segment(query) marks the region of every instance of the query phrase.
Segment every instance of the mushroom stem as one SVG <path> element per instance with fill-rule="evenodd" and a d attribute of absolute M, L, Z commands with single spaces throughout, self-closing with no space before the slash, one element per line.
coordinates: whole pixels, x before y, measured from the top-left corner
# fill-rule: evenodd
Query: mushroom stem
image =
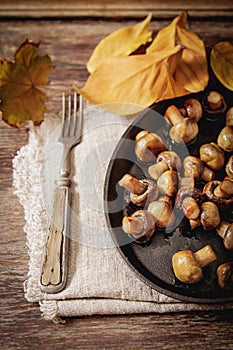
<path fill-rule="evenodd" d="M 211 110 L 215 110 L 220 108 L 222 104 L 222 99 L 223 99 L 221 94 L 220 94 L 216 91 L 212 91 L 208 94 L 207 98 L 207 102 Z"/>
<path fill-rule="evenodd" d="M 201 221 L 199 217 L 195 219 L 190 219 L 189 221 L 191 229 L 195 229 L 197 227 L 201 226 Z"/>
<path fill-rule="evenodd" d="M 177 124 L 182 121 L 183 121 L 184 118 L 179 110 L 176 106 L 172 105 L 167 108 L 167 109 L 164 116 L 168 124 L 176 125 Z"/>
<path fill-rule="evenodd" d="M 157 180 L 165 171 L 169 169 L 165 161 L 161 161 L 157 163 L 152 165 L 148 168 L 148 172 L 151 177 L 155 180 Z"/>
<path fill-rule="evenodd" d="M 233 179 L 229 177 L 225 177 L 220 186 L 221 191 L 222 191 L 229 196 L 231 196 L 233 193 Z"/>
<path fill-rule="evenodd" d="M 118 182 L 120 186 L 125 188 L 125 189 L 131 193 L 137 194 L 137 195 L 141 194 L 146 191 L 147 186 L 141 181 L 137 179 L 131 175 L 127 174 L 125 174 L 119 182 Z"/>
<path fill-rule="evenodd" d="M 215 176 L 215 175 L 214 171 L 213 171 L 207 167 L 205 167 L 203 161 L 197 157 L 193 156 L 187 156 L 184 160 L 183 164 L 184 168 L 184 173 L 185 177 L 192 177 L 196 180 L 200 179 L 207 182 L 213 180 Z"/>
<path fill-rule="evenodd" d="M 196 259 L 202 268 L 203 267 L 208 265 L 217 259 L 217 257 L 215 253 L 211 247 L 210 245 L 207 245 L 202 248 L 194 253 L 194 255 Z"/>
<path fill-rule="evenodd" d="M 196 99 L 187 99 L 186 101 L 185 99 L 184 105 L 186 109 L 188 117 L 195 120 L 195 121 L 199 121 L 201 119 L 202 115 L 202 106 L 200 102 Z"/>
<path fill-rule="evenodd" d="M 156 180 L 167 170 L 178 170 L 182 167 L 182 163 L 180 158 L 176 152 L 172 151 L 163 151 L 158 155 L 157 159 L 157 163 L 152 165 L 148 168 L 148 171 L 151 177 Z"/>
<path fill-rule="evenodd" d="M 206 182 L 210 181 L 214 179 L 215 175 L 213 171 L 207 167 L 204 167 L 203 172 L 200 178 L 201 179 Z"/>

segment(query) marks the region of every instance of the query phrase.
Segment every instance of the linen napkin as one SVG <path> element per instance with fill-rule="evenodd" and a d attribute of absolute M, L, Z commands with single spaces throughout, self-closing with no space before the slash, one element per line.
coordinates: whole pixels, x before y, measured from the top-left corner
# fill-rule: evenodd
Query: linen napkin
<path fill-rule="evenodd" d="M 99 314 L 117 314 L 177 312 L 181 311 L 232 308 L 232 304 L 209 305 L 181 302 L 160 293 L 145 284 L 125 262 L 113 242 L 104 216 L 103 187 L 107 166 L 117 142 L 134 117 L 126 117 L 115 115 L 88 104 L 84 112 L 84 127 L 81 145 L 73 149 L 71 158 L 72 194 L 72 199 L 70 234 L 70 241 L 67 284 L 64 290 L 55 294 L 49 294 L 41 291 L 38 283 L 44 245 L 46 240 L 48 222 L 51 208 L 54 180 L 57 175 L 61 153 L 61 148 L 57 142 L 60 132 L 60 126 L 61 120 L 59 115 L 49 115 L 39 127 L 30 127 L 28 144 L 20 149 L 13 161 L 13 181 L 16 193 L 24 209 L 25 217 L 25 228 L 29 258 L 29 266 L 28 277 L 24 284 L 25 298 L 30 302 L 38 302 L 43 317 L 54 322 L 62 322 L 63 317 Z"/>

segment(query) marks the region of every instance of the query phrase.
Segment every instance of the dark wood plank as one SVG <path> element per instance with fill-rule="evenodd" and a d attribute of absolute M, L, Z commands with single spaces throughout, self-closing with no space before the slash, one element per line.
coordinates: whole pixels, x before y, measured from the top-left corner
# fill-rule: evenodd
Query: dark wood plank
<path fill-rule="evenodd" d="M 28 136 L 26 127 L 19 129 L 10 128 L 1 121 L 0 126 L 0 206 L 1 224 L 0 247 L 0 288 L 1 310 L 0 320 L 1 324 L 0 337 L 0 343 L 1 349 L 65 349 L 113 349 L 117 348 L 128 349 L 173 349 L 177 347 L 181 349 L 195 348 L 206 349 L 228 349 L 233 348 L 233 338 L 232 327 L 233 311 L 184 313 L 179 314 L 111 316 L 96 316 L 73 319 L 68 319 L 66 324 L 58 326 L 41 319 L 38 305 L 26 302 L 23 295 L 23 283 L 26 278 L 28 269 L 28 261 L 27 250 L 23 228 L 25 224 L 22 207 L 13 192 L 12 181 L 12 158 L 20 147 L 27 143 Z M 124 25 L 130 25 L 136 22 L 132 20 L 121 22 L 115 20 L 109 21 L 72 20 L 68 21 L 0 21 L 0 57 L 4 56 L 11 60 L 15 50 L 26 37 L 35 41 L 41 41 L 41 53 L 49 53 L 56 67 L 51 76 L 51 84 L 46 90 L 50 99 L 48 105 L 49 110 L 57 111 L 60 109 L 60 97 L 62 91 L 71 89 L 73 82 L 82 87 L 88 75 L 85 65 L 95 45 L 106 35 Z M 191 22 L 191 28 L 202 37 L 206 44 L 212 45 L 221 40 L 228 40 L 233 42 L 232 22 Z M 152 26 L 155 31 L 166 25 L 167 21 L 153 21 Z"/>

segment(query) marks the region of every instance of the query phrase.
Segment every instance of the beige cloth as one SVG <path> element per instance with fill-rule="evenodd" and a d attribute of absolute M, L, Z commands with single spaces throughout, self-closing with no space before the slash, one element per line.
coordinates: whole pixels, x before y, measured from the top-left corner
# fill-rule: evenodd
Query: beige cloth
<path fill-rule="evenodd" d="M 69 256 L 67 285 L 63 291 L 55 294 L 47 294 L 41 291 L 38 284 L 39 273 L 45 239 L 53 190 L 54 178 L 58 169 L 61 148 L 56 141 L 60 132 L 60 119 L 56 116 L 49 116 L 40 127 L 31 128 L 29 136 L 29 143 L 20 149 L 13 162 L 13 173 L 15 192 L 24 208 L 26 225 L 25 226 L 29 257 L 29 267 L 28 278 L 25 282 L 25 298 L 31 302 L 39 302 L 43 317 L 60 323 L 62 317 L 98 314 L 123 314 L 153 312 L 161 313 L 175 311 L 231 308 L 233 305 L 205 305 L 185 303 L 166 296 L 144 284 L 125 262 L 114 245 L 105 221 L 103 209 L 103 186 L 107 165 L 115 146 L 132 119 L 118 116 L 105 112 L 92 106 L 88 106 L 85 111 L 83 138 L 81 144 L 72 151 L 72 189 L 73 197 L 71 221 L 71 242 Z"/>

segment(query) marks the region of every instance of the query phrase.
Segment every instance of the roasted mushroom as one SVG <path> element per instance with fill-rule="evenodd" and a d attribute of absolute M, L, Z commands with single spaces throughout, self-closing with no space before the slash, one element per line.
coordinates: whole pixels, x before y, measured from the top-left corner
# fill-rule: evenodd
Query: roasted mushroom
<path fill-rule="evenodd" d="M 232 127 L 228 125 L 223 128 L 220 133 L 217 140 L 218 145 L 225 151 L 228 152 L 232 152 L 233 150 L 233 127 Z"/>
<path fill-rule="evenodd" d="M 197 122 L 201 119 L 203 112 L 201 103 L 196 99 L 191 98 L 184 101 L 184 105 L 187 113 L 187 115 L 190 119 L 194 119 Z"/>
<path fill-rule="evenodd" d="M 198 133 L 199 130 L 198 125 L 195 118 L 190 117 L 184 117 L 181 112 L 176 106 L 172 105 L 167 108 L 167 109 L 164 116 L 165 119 L 169 125 L 173 125 L 170 131 L 170 135 L 171 139 L 175 141 L 177 143 L 188 143 L 194 139 Z M 191 111 L 189 111 L 190 113 L 191 115 Z"/>
<path fill-rule="evenodd" d="M 214 189 L 214 194 L 218 197 L 224 198 L 228 198 L 233 195 L 233 179 L 229 177 L 225 177 L 221 183 Z"/>
<path fill-rule="evenodd" d="M 129 193 L 130 191 L 130 201 L 139 206 L 144 206 L 158 197 L 159 191 L 156 184 L 153 180 L 147 179 L 141 179 L 139 180 L 129 174 L 125 174 L 122 178 L 118 183 L 121 187 L 124 187 Z"/>
<path fill-rule="evenodd" d="M 172 264 L 175 276 L 182 282 L 187 283 L 196 283 L 200 281 L 203 277 L 203 272 L 201 268 L 208 265 L 217 259 L 216 255 L 210 245 L 206 245 L 201 249 L 196 252 L 192 252 L 191 250 L 185 250 L 179 251 L 173 255 L 172 260 Z"/>
<path fill-rule="evenodd" d="M 198 205 L 200 205 L 204 199 L 202 194 L 201 190 L 198 189 L 194 187 L 184 186 L 178 189 L 175 199 L 175 205 L 178 210 L 182 209 L 182 204 L 184 200 L 186 197 L 190 197 L 194 198 Z"/>
<path fill-rule="evenodd" d="M 167 170 L 180 170 L 182 166 L 181 160 L 177 153 L 173 151 L 163 151 L 158 155 L 157 159 L 157 163 L 152 165 L 148 167 L 148 172 L 151 177 L 156 180 Z"/>
<path fill-rule="evenodd" d="M 184 214 L 186 218 L 193 220 L 198 218 L 200 214 L 200 209 L 196 200 L 192 197 L 185 197 L 182 203 L 182 209 Z"/>
<path fill-rule="evenodd" d="M 233 178 L 233 155 L 231 156 L 230 157 L 226 165 L 226 168 L 225 168 L 227 175 L 231 178 Z"/>
<path fill-rule="evenodd" d="M 170 197 L 174 197 L 176 195 L 178 188 L 178 174 L 176 171 L 172 170 L 167 170 L 158 178 L 157 183 L 158 188 L 161 194 L 162 194 L 166 195 Z"/>
<path fill-rule="evenodd" d="M 149 240 L 152 236 L 154 234 L 156 225 L 155 224 L 155 219 L 153 215 L 147 211 L 145 210 L 139 210 L 135 212 L 129 217 L 125 216 L 122 221 L 122 227 L 123 231 L 131 236 L 136 240 L 141 241 L 145 241 Z"/>
<path fill-rule="evenodd" d="M 146 130 L 143 130 L 137 134 L 135 140 L 136 141 L 135 148 L 135 152 L 139 160 L 143 162 L 149 162 L 154 161 L 156 156 L 161 152 L 165 150 L 165 148 L 161 138 L 156 134 L 155 133 L 151 133 Z"/>
<path fill-rule="evenodd" d="M 177 143 L 184 143 L 186 144 L 194 140 L 197 135 L 199 131 L 198 125 L 196 121 L 189 118 L 183 118 L 183 120 L 177 124 L 172 127 L 169 134 L 170 134 L 171 139 L 173 140 Z"/>
<path fill-rule="evenodd" d="M 204 98 L 203 103 L 204 108 L 208 113 L 212 114 L 223 113 L 226 109 L 226 105 L 225 101 L 223 97 L 219 92 L 215 91 L 209 91 Z"/>
<path fill-rule="evenodd" d="M 172 105 L 168 107 L 165 113 L 164 117 L 166 121 L 169 125 L 175 125 L 182 121 L 183 121 L 184 117 L 181 112 L 175 105 Z"/>
<path fill-rule="evenodd" d="M 220 169 L 224 164 L 225 160 L 225 155 L 223 151 L 216 143 L 212 142 L 211 143 L 207 143 L 202 145 L 200 148 L 199 153 L 200 151 L 200 159 L 209 167 L 213 170 L 216 171 Z"/>
<path fill-rule="evenodd" d="M 215 175 L 215 174 L 211 169 L 206 166 L 204 166 L 204 164 L 199 158 L 192 156 L 187 156 L 184 160 L 183 165 L 184 169 L 184 173 L 185 177 L 192 177 L 196 180 L 200 179 L 201 180 L 206 181 L 206 182 L 214 179 Z"/>
<path fill-rule="evenodd" d="M 219 225 L 221 220 L 220 217 L 219 211 L 217 205 L 212 202 L 207 201 L 207 202 L 202 203 L 201 208 L 200 220 L 202 225 L 205 230 L 209 230 L 215 228 Z"/>
<path fill-rule="evenodd" d="M 224 197 L 220 197 L 216 195 L 216 188 L 219 186 L 221 186 L 222 182 L 218 180 L 214 180 L 207 183 L 206 183 L 203 189 L 203 193 L 208 199 L 209 200 L 214 203 L 220 208 L 225 208 L 229 206 L 233 203 L 233 196 Z"/>
<path fill-rule="evenodd" d="M 229 126 L 233 126 L 233 107 L 232 107 L 230 108 L 229 108 L 226 114 L 226 125 Z"/>
<path fill-rule="evenodd" d="M 156 226 L 160 228 L 168 228 L 174 225 L 175 221 L 175 215 L 174 215 L 172 206 L 171 202 L 168 198 L 167 195 L 166 197 L 156 201 L 151 202 L 148 207 L 148 212 L 150 212 L 154 217 L 156 221 Z"/>
<path fill-rule="evenodd" d="M 225 221 L 221 221 L 220 225 L 218 226 L 217 231 L 218 234 L 223 240 L 224 245 L 227 250 L 233 250 L 233 223 L 230 223 Z"/>
<path fill-rule="evenodd" d="M 220 265 L 217 270 L 217 276 L 218 284 L 220 287 L 220 288 L 228 290 L 229 289 L 233 288 L 233 262 L 227 262 Z"/>

